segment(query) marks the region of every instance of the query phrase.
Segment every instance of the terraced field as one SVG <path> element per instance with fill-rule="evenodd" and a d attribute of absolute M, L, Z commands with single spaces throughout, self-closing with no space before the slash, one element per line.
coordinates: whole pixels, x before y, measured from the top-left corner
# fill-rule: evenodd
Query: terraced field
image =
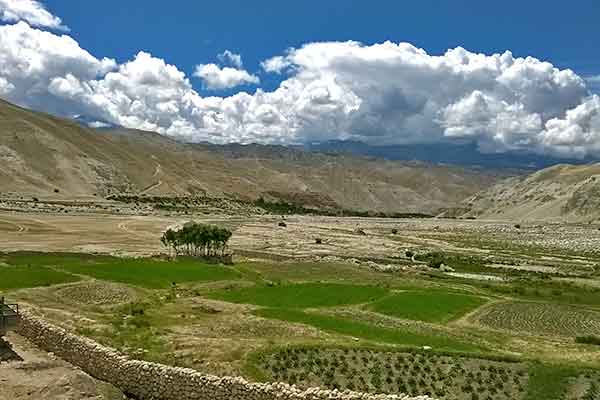
<path fill-rule="evenodd" d="M 525 302 L 504 302 L 491 305 L 483 309 L 472 318 L 482 324 L 493 328 L 537 334 L 565 336 L 600 335 L 600 313 L 571 306 L 545 303 Z"/>

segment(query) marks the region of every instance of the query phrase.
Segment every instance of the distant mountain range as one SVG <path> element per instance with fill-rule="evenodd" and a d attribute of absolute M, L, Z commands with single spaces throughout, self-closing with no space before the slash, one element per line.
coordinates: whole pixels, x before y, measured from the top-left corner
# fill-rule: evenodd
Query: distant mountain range
<path fill-rule="evenodd" d="M 328 140 L 330 141 L 308 143 L 301 145 L 286 146 L 294 149 L 317 153 L 338 154 L 343 154 L 399 161 L 418 161 L 435 164 L 463 166 L 475 168 L 502 170 L 508 173 L 519 174 L 537 170 L 563 163 L 576 164 L 581 165 L 600 160 L 589 158 L 581 159 L 565 158 L 529 153 L 481 153 L 474 142 L 460 143 L 442 143 L 391 145 L 370 145 L 361 141 L 345 140 Z M 115 124 L 78 114 L 73 120 L 85 127 L 103 130 L 122 130 L 127 131 L 127 129 Z M 229 151 L 233 156 L 236 143 L 229 147 Z M 238 149 L 250 149 L 238 144 Z M 269 148 L 268 144 L 264 149 Z"/>
<path fill-rule="evenodd" d="M 446 143 L 374 146 L 357 141 L 346 141 L 335 140 L 325 142 L 313 143 L 302 146 L 305 150 L 317 152 L 340 154 L 349 154 L 374 157 L 390 160 L 412 160 L 440 164 L 447 164 L 490 169 L 500 169 L 518 171 L 530 171 L 537 170 L 561 163 L 582 164 L 593 162 L 593 159 L 571 159 L 525 153 L 498 153 L 486 154 L 480 153 L 475 143 L 458 144 Z"/>
<path fill-rule="evenodd" d="M 463 199 L 480 191 L 498 180 L 498 174 L 458 167 L 433 165 L 425 163 L 383 160 L 344 154 L 330 155 L 282 146 L 242 145 L 186 144 L 155 133 L 126 129 L 90 129 L 84 124 L 21 108 L 0 100 L 0 194 L 65 198 L 101 198 L 116 194 L 168 196 L 193 195 L 255 200 L 261 198 L 271 201 L 282 200 L 316 208 L 340 208 L 359 211 L 404 212 L 432 213 L 441 208 L 459 205 Z"/>
<path fill-rule="evenodd" d="M 334 141 L 297 147 L 251 144 L 218 145 L 207 143 L 186 144 L 156 133 L 104 126 L 100 129 L 92 129 L 83 117 L 76 122 L 25 109 L 0 100 L 0 195 L 16 196 L 45 196 L 49 198 L 102 198 L 110 195 L 169 196 L 194 195 L 252 200 L 283 201 L 307 207 L 395 213 L 417 212 L 457 217 L 528 219 L 551 219 L 589 221 L 600 218 L 600 164 L 557 165 L 531 173 L 531 171 L 561 161 L 534 155 L 482 155 L 471 145 L 405 145 L 378 147 L 350 141 Z"/>

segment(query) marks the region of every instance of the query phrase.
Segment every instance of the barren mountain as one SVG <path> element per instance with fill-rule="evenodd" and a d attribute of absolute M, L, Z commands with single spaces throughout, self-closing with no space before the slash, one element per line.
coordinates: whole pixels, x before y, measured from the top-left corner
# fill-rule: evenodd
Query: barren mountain
<path fill-rule="evenodd" d="M 68 198 L 104 197 L 113 194 L 158 195 L 203 195 L 251 200 L 259 198 L 284 200 L 310 206 L 394 212 L 433 212 L 440 208 L 453 206 L 496 181 L 495 175 L 456 167 L 440 166 L 411 162 L 387 161 L 347 155 L 327 155 L 278 146 L 185 144 L 155 133 L 124 129 L 110 130 L 95 130 L 83 127 L 75 122 L 28 110 L 0 101 L 0 192 L 5 195 L 44 196 Z"/>
<path fill-rule="evenodd" d="M 511 178 L 501 182 L 469 198 L 466 202 L 471 209 L 471 213 L 485 217 L 538 220 L 545 220 L 558 219 L 570 221 L 592 221 L 600 218 L 600 163 L 576 166 L 561 164 L 538 171 L 528 176 Z"/>

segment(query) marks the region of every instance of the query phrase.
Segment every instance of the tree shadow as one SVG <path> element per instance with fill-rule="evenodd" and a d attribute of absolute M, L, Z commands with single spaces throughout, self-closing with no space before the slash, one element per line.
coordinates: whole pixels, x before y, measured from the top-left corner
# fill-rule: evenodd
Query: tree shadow
<path fill-rule="evenodd" d="M 2 338 L 0 336 L 0 363 L 4 362 L 15 361 L 21 361 L 23 360 L 13 349 L 11 344 Z"/>

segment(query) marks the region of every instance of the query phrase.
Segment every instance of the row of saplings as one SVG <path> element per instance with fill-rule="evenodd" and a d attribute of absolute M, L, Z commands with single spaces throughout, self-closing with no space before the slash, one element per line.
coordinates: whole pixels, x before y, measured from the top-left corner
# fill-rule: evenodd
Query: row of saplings
<path fill-rule="evenodd" d="M 232 233 L 229 229 L 213 225 L 204 224 L 193 222 L 187 222 L 181 229 L 177 230 L 169 229 L 162 234 L 161 243 L 168 249 L 170 257 L 181 255 L 188 256 L 214 257 L 225 256 L 228 248 L 228 242 L 232 235 Z"/>
<path fill-rule="evenodd" d="M 262 366 L 270 371 L 274 379 L 302 386 L 322 386 L 332 389 L 347 389 L 367 392 L 390 393 L 426 394 L 441 399 L 446 398 L 471 400 L 492 399 L 513 399 L 524 394 L 527 376 L 524 369 L 499 366 L 493 362 L 480 360 L 480 364 L 467 362 L 463 363 L 451 357 L 431 355 L 380 353 L 368 351 L 336 350 L 323 352 L 317 349 L 289 348 L 264 357 Z"/>

